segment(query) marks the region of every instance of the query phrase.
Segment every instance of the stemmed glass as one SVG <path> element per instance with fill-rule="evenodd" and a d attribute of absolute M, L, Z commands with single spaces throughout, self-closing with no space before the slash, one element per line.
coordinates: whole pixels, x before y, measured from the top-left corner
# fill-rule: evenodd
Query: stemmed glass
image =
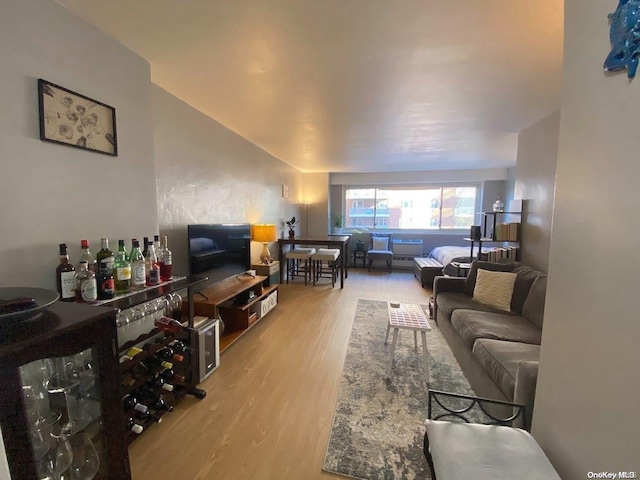
<path fill-rule="evenodd" d="M 92 441 L 88 435 L 84 433 L 69 435 L 68 440 L 73 456 L 68 472 L 65 472 L 61 478 L 64 480 L 90 480 L 94 478 L 99 470 L 100 462 L 99 456 Z"/>
<path fill-rule="evenodd" d="M 61 357 L 57 358 L 49 359 L 46 363 L 50 369 L 51 375 L 46 382 L 45 386 L 49 394 L 64 394 L 67 413 L 67 422 L 61 430 L 65 433 L 74 433 L 78 432 L 84 428 L 90 423 L 91 419 L 83 407 L 80 391 L 80 386 L 83 381 L 84 372 L 78 368 L 74 362 L 66 357 Z"/>

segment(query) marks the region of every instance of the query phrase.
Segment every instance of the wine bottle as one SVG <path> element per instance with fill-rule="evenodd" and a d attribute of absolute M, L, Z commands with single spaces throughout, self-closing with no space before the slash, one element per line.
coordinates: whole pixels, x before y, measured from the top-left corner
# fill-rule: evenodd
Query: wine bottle
<path fill-rule="evenodd" d="M 160 416 L 153 414 L 147 410 L 146 412 L 137 412 L 134 417 L 142 421 L 147 421 L 152 420 L 157 423 L 161 423 L 162 422 L 162 418 Z"/>
<path fill-rule="evenodd" d="M 172 412 L 174 409 L 174 407 L 166 403 L 162 396 L 163 395 L 159 395 L 154 401 L 149 404 L 149 406 L 152 410 Z"/>
<path fill-rule="evenodd" d="M 163 316 L 158 318 L 154 321 L 155 326 L 160 329 L 167 332 L 173 333 L 177 333 L 187 329 L 187 327 L 184 327 L 181 322 L 172 318 L 167 317 Z"/>
<path fill-rule="evenodd" d="M 165 381 L 170 383 L 175 386 L 186 386 L 186 379 L 184 376 L 175 374 L 174 369 L 165 369 L 159 374 Z"/>
<path fill-rule="evenodd" d="M 130 394 L 128 394 L 123 397 L 123 405 L 126 412 L 132 410 L 138 412 L 144 413 L 148 411 L 148 407 L 138 402 L 137 398 Z"/>
<path fill-rule="evenodd" d="M 135 247 L 134 246 L 134 245 L 137 240 L 136 238 L 132 238 L 131 245 L 131 249 L 129 253 L 126 253 L 126 259 L 129 261 L 131 261 L 131 255 Z"/>
<path fill-rule="evenodd" d="M 138 240 L 133 239 L 133 247 L 130 254 L 131 269 L 132 273 L 131 280 L 131 288 L 135 290 L 139 290 L 144 288 L 146 283 L 145 260 L 139 246 Z"/>
<path fill-rule="evenodd" d="M 81 253 L 80 261 L 86 261 L 88 266 L 88 270 L 92 271 L 92 272 L 96 273 L 96 260 L 91 253 L 89 249 L 89 241 L 84 238 L 81 242 L 82 255 Z"/>
<path fill-rule="evenodd" d="M 172 342 L 168 344 L 172 347 L 173 347 L 176 352 L 190 353 L 194 352 L 192 348 L 187 346 L 183 340 L 177 339 Z"/>
<path fill-rule="evenodd" d="M 101 250 L 97 253 L 96 257 L 97 263 L 97 267 L 99 272 L 106 272 L 113 273 L 113 266 L 115 258 L 113 252 L 109 249 L 108 242 L 108 238 L 101 238 Z"/>
<path fill-rule="evenodd" d="M 135 422 L 133 418 L 129 417 L 126 422 L 126 430 L 130 431 L 136 434 L 141 434 L 144 430 L 143 426 L 140 425 L 136 423 Z"/>
<path fill-rule="evenodd" d="M 157 351 L 155 354 L 160 358 L 167 361 L 181 362 L 185 359 L 182 355 L 176 354 L 173 348 L 167 346 Z"/>
<path fill-rule="evenodd" d="M 152 378 L 147 382 L 149 386 L 171 392 L 172 391 L 174 390 L 174 386 L 172 384 L 166 383 L 164 379 L 160 376 L 158 375 Z"/>
<path fill-rule="evenodd" d="M 160 275 L 161 281 L 169 281 L 173 279 L 172 270 L 172 254 L 168 247 L 167 236 L 162 236 L 162 240 L 158 256 L 160 267 Z"/>
<path fill-rule="evenodd" d="M 56 269 L 57 287 L 58 293 L 62 301 L 72 302 L 75 301 L 76 293 L 76 273 L 75 268 L 69 261 L 68 251 L 66 243 L 60 243 L 59 247 L 60 263 Z"/>
<path fill-rule="evenodd" d="M 146 281 L 147 286 L 154 286 L 160 284 L 160 267 L 154 245 L 154 242 L 150 240 L 149 243 L 147 255 L 145 259 Z"/>
<path fill-rule="evenodd" d="M 126 258 L 126 256 L 124 240 L 119 240 L 119 248 L 115 258 L 113 270 L 114 274 L 115 292 L 118 293 L 125 293 L 129 292 L 131 283 L 131 264 Z"/>
<path fill-rule="evenodd" d="M 173 364 L 169 362 L 163 360 L 154 355 L 149 355 L 141 361 L 144 366 L 151 370 L 159 368 L 165 369 L 169 368 L 173 368 Z"/>
<path fill-rule="evenodd" d="M 79 269 L 77 273 L 76 294 L 76 301 L 90 303 L 95 303 L 97 299 L 97 287 L 95 275 L 93 271 L 89 270 L 87 260 L 81 260 L 79 264 Z"/>

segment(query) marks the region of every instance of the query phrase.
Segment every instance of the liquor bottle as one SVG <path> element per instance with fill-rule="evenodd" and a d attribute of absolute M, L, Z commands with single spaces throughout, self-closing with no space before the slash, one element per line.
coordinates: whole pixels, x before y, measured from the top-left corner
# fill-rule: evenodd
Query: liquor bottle
<path fill-rule="evenodd" d="M 177 362 L 181 362 L 185 359 L 182 355 L 176 354 L 172 347 L 165 347 L 154 353 L 160 358 L 167 361 Z"/>
<path fill-rule="evenodd" d="M 88 270 L 92 271 L 92 272 L 96 273 L 97 269 L 96 268 L 96 260 L 91 253 L 89 249 L 89 244 L 88 240 L 84 239 L 81 242 L 82 253 L 79 261 L 86 261 L 88 265 Z"/>
<path fill-rule="evenodd" d="M 162 236 L 161 246 L 158 254 L 158 258 L 160 265 L 160 275 L 161 281 L 169 281 L 173 279 L 172 270 L 172 252 L 168 249 L 167 236 Z"/>
<path fill-rule="evenodd" d="M 137 240 L 136 238 L 132 238 L 131 244 L 131 248 L 130 252 L 126 254 L 126 256 L 127 260 L 131 261 L 131 256 L 135 248 L 135 244 Z"/>
<path fill-rule="evenodd" d="M 109 249 L 108 242 L 108 238 L 101 238 L 101 250 L 97 253 L 96 257 L 97 263 L 97 267 L 99 272 L 107 272 L 112 273 L 113 271 L 114 257 L 113 252 Z"/>
<path fill-rule="evenodd" d="M 140 249 L 138 240 L 133 240 L 133 247 L 130 254 L 131 270 L 131 288 L 135 290 L 139 290 L 144 288 L 146 283 L 145 263 L 145 259 Z"/>
<path fill-rule="evenodd" d="M 157 328 L 164 331 L 172 333 L 177 333 L 187 328 L 182 325 L 182 323 L 175 319 L 164 316 L 161 317 L 156 319 L 154 323 Z"/>
<path fill-rule="evenodd" d="M 60 263 L 56 269 L 57 287 L 58 293 L 62 301 L 72 302 L 75 301 L 76 279 L 76 273 L 75 268 L 69 261 L 68 251 L 66 243 L 61 243 L 59 247 Z"/>
<path fill-rule="evenodd" d="M 127 261 L 126 256 L 124 240 L 119 240 L 119 248 L 114 261 L 113 274 L 114 272 L 115 293 L 125 293 L 129 292 L 131 283 L 131 265 L 129 261 Z"/>
<path fill-rule="evenodd" d="M 93 303 L 97 300 L 97 287 L 95 273 L 88 269 L 88 263 L 85 259 L 79 262 L 79 269 L 76 277 L 77 281 L 76 288 L 76 301 L 80 302 Z"/>
<path fill-rule="evenodd" d="M 144 413 L 148 411 L 148 407 L 138 402 L 137 398 L 130 394 L 128 394 L 123 397 L 123 405 L 126 412 L 132 410 L 138 412 Z"/>
<path fill-rule="evenodd" d="M 147 286 L 154 286 L 160 284 L 160 267 L 157 256 L 154 246 L 154 242 L 150 240 L 149 243 L 147 256 L 145 258 L 146 280 Z"/>
<path fill-rule="evenodd" d="M 142 252 L 144 257 L 146 258 L 148 251 L 149 238 L 147 237 L 143 237 L 143 244 L 144 248 Z"/>
<path fill-rule="evenodd" d="M 100 300 L 106 300 L 113 299 L 115 295 L 115 290 L 114 277 L 112 271 L 103 270 L 105 271 L 99 271 L 96 276 L 97 290 L 97 298 Z"/>
<path fill-rule="evenodd" d="M 153 240 L 155 245 L 159 245 L 160 244 L 159 239 L 159 235 L 154 235 L 154 240 Z"/>
<path fill-rule="evenodd" d="M 172 384 L 166 383 L 164 379 L 160 376 L 159 375 L 152 378 L 147 382 L 150 387 L 161 389 L 170 392 L 174 390 L 174 386 Z"/>
<path fill-rule="evenodd" d="M 126 424 L 126 430 L 130 431 L 136 434 L 141 434 L 144 429 L 143 426 L 139 425 L 140 424 L 135 423 L 134 419 L 130 417 L 130 418 L 127 419 Z"/>

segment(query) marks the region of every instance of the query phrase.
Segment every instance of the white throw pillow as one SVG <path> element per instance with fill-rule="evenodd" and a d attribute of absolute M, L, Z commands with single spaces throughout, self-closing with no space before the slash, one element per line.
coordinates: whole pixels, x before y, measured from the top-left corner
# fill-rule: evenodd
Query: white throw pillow
<path fill-rule="evenodd" d="M 476 281 L 473 296 L 473 300 L 507 312 L 511 310 L 511 301 L 517 273 L 493 271 L 478 269 Z"/>
<path fill-rule="evenodd" d="M 387 237 L 373 237 L 372 248 L 372 250 L 388 250 L 388 242 L 389 238 Z"/>

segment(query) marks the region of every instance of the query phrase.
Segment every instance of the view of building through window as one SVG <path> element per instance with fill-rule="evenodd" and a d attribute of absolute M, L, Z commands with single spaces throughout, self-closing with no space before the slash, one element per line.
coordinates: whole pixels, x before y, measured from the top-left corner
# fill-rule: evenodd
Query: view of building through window
<path fill-rule="evenodd" d="M 468 228 L 473 224 L 476 207 L 477 186 L 441 186 L 443 187 L 389 188 L 345 188 L 345 228 L 378 229 L 458 229 Z"/>

